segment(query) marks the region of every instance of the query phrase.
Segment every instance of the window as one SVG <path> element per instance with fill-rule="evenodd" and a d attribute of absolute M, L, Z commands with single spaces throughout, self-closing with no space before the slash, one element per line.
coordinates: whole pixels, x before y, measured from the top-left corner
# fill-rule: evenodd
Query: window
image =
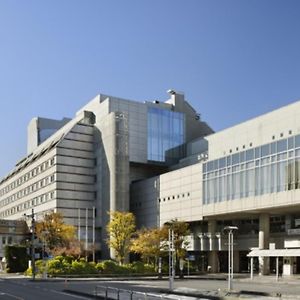
<path fill-rule="evenodd" d="M 176 159 L 180 155 L 175 151 L 169 150 L 183 144 L 185 141 L 185 118 L 183 113 L 176 112 L 164 109 L 149 107 L 148 110 L 148 159 L 156 161 L 165 161 L 169 159 Z M 183 151 L 181 148 L 178 152 Z"/>

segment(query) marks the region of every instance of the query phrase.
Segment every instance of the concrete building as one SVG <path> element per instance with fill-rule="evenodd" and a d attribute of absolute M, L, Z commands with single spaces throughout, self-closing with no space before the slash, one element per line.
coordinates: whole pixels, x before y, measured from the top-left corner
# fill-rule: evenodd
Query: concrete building
<path fill-rule="evenodd" d="M 107 211 L 112 210 L 131 211 L 135 213 L 138 226 L 157 227 L 174 218 L 188 222 L 191 228 L 189 255 L 194 258 L 199 269 L 215 272 L 226 272 L 228 267 L 227 236 L 223 229 L 230 224 L 239 228 L 234 234 L 234 272 L 246 272 L 250 270 L 249 257 L 253 257 L 255 268 L 262 274 L 273 272 L 278 264 L 284 274 L 300 273 L 300 101 L 216 133 L 205 123 L 185 99 L 182 93 L 170 90 L 170 99 L 164 102 L 156 100 L 143 103 L 104 95 L 99 95 L 78 111 L 74 118 L 60 121 L 38 118 L 30 122 L 28 132 L 28 154 L 0 183 L 0 218 L 12 220 L 21 218 L 34 208 L 38 218 L 49 211 L 62 212 L 66 222 L 77 227 L 79 237 L 89 248 L 93 242 L 93 219 L 95 215 L 96 245 L 104 258 L 110 255 L 104 241 L 107 237 L 105 227 L 109 219 Z"/>
<path fill-rule="evenodd" d="M 267 274 L 276 270 L 276 260 L 285 275 L 300 273 L 300 161 L 300 101 L 206 137 L 200 148 L 200 141 L 193 141 L 187 144 L 191 150 L 183 160 L 173 166 L 174 170 L 145 180 L 132 183 L 131 209 L 137 214 L 140 225 L 153 226 L 161 225 L 171 219 L 175 218 L 189 222 L 192 232 L 190 239 L 190 251 L 197 260 L 200 267 L 206 270 L 208 265 L 213 272 L 224 272 L 228 270 L 227 236 L 223 229 L 227 226 L 235 226 L 239 228 L 234 234 L 235 241 L 234 250 L 234 272 L 250 272 L 249 255 L 255 257 L 255 267 L 262 274 Z M 195 153 L 199 160 L 195 164 Z"/>
<path fill-rule="evenodd" d="M 37 219 L 42 218 L 45 213 L 53 211 L 62 213 L 66 222 L 77 227 L 80 240 L 84 241 L 89 249 L 94 242 L 94 236 L 97 249 L 101 249 L 102 257 L 108 257 L 109 253 L 104 241 L 107 237 L 105 228 L 109 217 L 107 213 L 110 210 L 128 211 L 130 204 L 130 186 L 132 182 L 167 172 L 171 166 L 185 156 L 185 143 L 212 133 L 211 129 L 205 122 L 201 121 L 199 115 L 185 100 L 183 94 L 173 91 L 169 91 L 170 99 L 165 102 L 153 101 L 144 103 L 103 95 L 99 95 L 78 111 L 73 119 L 52 120 L 41 118 L 34 118 L 28 125 L 28 155 L 16 164 L 15 168 L 5 177 L 0 181 L 0 218 L 9 220 L 20 219 L 34 208 Z"/>

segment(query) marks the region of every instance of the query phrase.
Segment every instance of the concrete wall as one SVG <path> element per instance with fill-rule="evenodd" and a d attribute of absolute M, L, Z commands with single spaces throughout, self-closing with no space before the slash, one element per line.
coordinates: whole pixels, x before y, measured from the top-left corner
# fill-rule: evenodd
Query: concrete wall
<path fill-rule="evenodd" d="M 230 154 L 230 149 L 234 153 L 256 147 L 257 146 L 272 142 L 273 138 L 276 140 L 300 133 L 300 125 L 299 121 L 300 115 L 300 101 L 299 101 L 265 114 L 237 125 L 221 131 L 206 137 L 209 145 L 209 161 Z"/>

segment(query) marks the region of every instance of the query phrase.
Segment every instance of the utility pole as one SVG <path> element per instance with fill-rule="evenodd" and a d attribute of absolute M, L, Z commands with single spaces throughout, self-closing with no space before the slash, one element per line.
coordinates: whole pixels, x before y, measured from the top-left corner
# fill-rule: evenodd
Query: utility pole
<path fill-rule="evenodd" d="M 86 214 L 85 219 L 86 225 L 85 223 L 86 227 L 85 234 L 86 234 L 85 239 L 85 245 L 86 257 L 86 261 L 88 261 L 88 208 L 86 208 Z"/>
<path fill-rule="evenodd" d="M 173 229 L 169 229 L 169 290 L 173 290 L 174 280 L 175 275 L 174 260 L 175 249 L 174 248 L 174 231 Z"/>
<path fill-rule="evenodd" d="M 35 237 L 35 222 L 34 213 L 34 209 L 32 209 L 31 218 L 31 226 L 32 234 L 31 239 L 32 243 L 31 248 L 32 246 L 32 276 L 33 282 L 35 279 L 36 272 L 35 267 L 35 247 L 34 243 Z"/>
<path fill-rule="evenodd" d="M 227 231 L 228 231 L 228 290 L 231 291 L 232 289 L 233 271 L 233 234 L 234 230 L 238 230 L 238 227 L 234 226 L 227 226 L 222 230 Z"/>
<path fill-rule="evenodd" d="M 24 217 L 29 218 L 31 218 L 31 259 L 32 277 L 33 282 L 35 279 L 36 274 L 35 261 L 35 247 L 34 243 L 35 239 L 35 224 L 34 209 L 32 209 L 32 211 L 30 215 L 28 215 L 24 214 Z"/>
<path fill-rule="evenodd" d="M 95 262 L 95 219 L 96 215 L 95 217 L 96 211 L 94 206 L 92 210 L 93 214 L 93 230 L 92 234 L 93 244 L 93 262 Z"/>

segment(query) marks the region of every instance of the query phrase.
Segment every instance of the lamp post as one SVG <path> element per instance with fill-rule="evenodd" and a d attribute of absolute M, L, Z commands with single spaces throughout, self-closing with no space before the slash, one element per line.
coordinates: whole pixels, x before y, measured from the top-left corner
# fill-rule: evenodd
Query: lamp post
<path fill-rule="evenodd" d="M 35 266 L 35 247 L 34 243 L 35 237 L 35 224 L 34 209 L 32 209 L 32 211 L 30 215 L 28 215 L 24 214 L 25 217 L 27 217 L 31 218 L 31 259 L 32 275 L 32 279 L 34 282 L 36 273 Z"/>
<path fill-rule="evenodd" d="M 44 269 L 43 274 L 43 278 L 46 279 L 47 279 L 47 263 L 45 255 L 46 255 L 46 245 L 47 247 L 46 237 L 49 233 L 49 231 L 45 230 L 41 232 L 42 240 L 43 244 L 42 242 L 42 256 Z"/>
<path fill-rule="evenodd" d="M 168 231 L 169 235 L 169 289 L 172 290 L 173 290 L 174 279 L 175 275 L 174 260 L 175 249 L 174 248 L 174 231 L 173 229 L 169 229 Z"/>
<path fill-rule="evenodd" d="M 234 230 L 238 230 L 238 227 L 236 226 L 227 226 L 223 228 L 224 232 L 228 232 L 228 289 L 229 291 L 232 290 L 233 269 L 233 234 Z"/>

